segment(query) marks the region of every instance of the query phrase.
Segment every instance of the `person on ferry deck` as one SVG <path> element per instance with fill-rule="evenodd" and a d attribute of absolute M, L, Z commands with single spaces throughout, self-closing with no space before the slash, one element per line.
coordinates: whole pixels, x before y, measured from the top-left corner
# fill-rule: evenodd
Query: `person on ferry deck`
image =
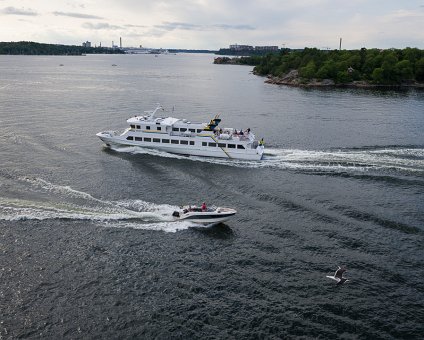
<path fill-rule="evenodd" d="M 203 211 L 204 213 L 207 209 L 206 204 L 204 201 L 201 206 L 202 213 Z"/>

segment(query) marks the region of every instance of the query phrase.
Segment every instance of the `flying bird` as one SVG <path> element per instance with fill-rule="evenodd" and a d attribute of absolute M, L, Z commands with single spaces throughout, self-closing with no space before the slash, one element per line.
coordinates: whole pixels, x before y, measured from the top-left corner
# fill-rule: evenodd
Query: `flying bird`
<path fill-rule="evenodd" d="M 338 266 L 338 268 L 335 273 L 334 276 L 327 276 L 325 277 L 330 278 L 336 281 L 337 281 L 337 285 L 339 285 L 349 281 L 351 281 L 344 277 L 343 278 L 343 273 L 347 271 L 346 268 Z"/>

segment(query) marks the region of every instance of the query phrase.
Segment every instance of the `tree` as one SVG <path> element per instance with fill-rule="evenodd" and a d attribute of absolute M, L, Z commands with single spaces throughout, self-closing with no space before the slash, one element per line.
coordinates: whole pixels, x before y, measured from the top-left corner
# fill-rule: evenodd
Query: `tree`
<path fill-rule="evenodd" d="M 424 81 L 424 57 L 421 57 L 415 64 L 415 79 L 418 81 Z"/>
<path fill-rule="evenodd" d="M 375 68 L 373 72 L 372 73 L 372 78 L 374 82 L 378 84 L 382 84 L 384 83 L 384 79 L 383 70 L 382 68 Z"/>
<path fill-rule="evenodd" d="M 316 68 L 315 62 L 312 60 L 308 62 L 308 64 L 304 67 L 300 68 L 299 72 L 300 76 L 304 78 L 309 79 L 313 78 L 315 76 Z"/>
<path fill-rule="evenodd" d="M 352 80 L 349 73 L 346 71 L 340 71 L 337 73 L 336 82 L 338 83 L 342 83 L 342 84 L 350 82 Z"/>
<path fill-rule="evenodd" d="M 394 68 L 396 74 L 399 81 L 413 79 L 413 75 L 412 66 L 411 62 L 408 60 L 402 60 L 397 63 Z"/>

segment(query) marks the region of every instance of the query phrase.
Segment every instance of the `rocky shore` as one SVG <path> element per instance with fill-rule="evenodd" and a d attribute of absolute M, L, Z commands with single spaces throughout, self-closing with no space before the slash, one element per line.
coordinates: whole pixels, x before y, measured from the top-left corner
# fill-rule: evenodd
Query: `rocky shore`
<path fill-rule="evenodd" d="M 235 58 L 225 57 L 218 57 L 214 59 L 214 64 L 225 64 L 236 65 L 240 65 L 240 58 L 234 57 Z"/>
<path fill-rule="evenodd" d="M 373 84 L 366 81 L 355 81 L 347 83 L 336 83 L 331 79 L 312 79 L 308 80 L 300 77 L 298 70 L 293 70 L 280 77 L 268 75 L 265 83 L 280 85 L 284 85 L 298 87 L 337 87 L 360 88 L 368 88 L 372 89 L 383 88 L 391 88 L 395 89 L 404 88 L 417 88 L 424 89 L 424 83 L 420 83 L 413 81 L 406 81 L 400 84 L 394 85 L 385 85 Z"/>

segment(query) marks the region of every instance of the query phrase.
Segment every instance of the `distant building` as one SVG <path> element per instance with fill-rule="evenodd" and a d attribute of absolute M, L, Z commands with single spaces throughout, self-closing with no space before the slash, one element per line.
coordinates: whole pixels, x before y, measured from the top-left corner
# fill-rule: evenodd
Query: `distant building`
<path fill-rule="evenodd" d="M 269 52 L 278 51 L 280 47 L 276 46 L 255 46 L 255 47 L 248 45 L 244 45 L 232 44 L 234 45 L 229 45 L 229 49 L 232 51 L 252 51 Z"/>
<path fill-rule="evenodd" d="M 233 51 L 253 51 L 254 49 L 254 47 L 249 45 L 242 45 L 234 44 L 229 46 L 229 49 Z"/>
<path fill-rule="evenodd" d="M 91 48 L 91 42 L 87 41 L 85 42 L 84 43 L 83 41 L 82 46 L 86 48 Z"/>
<path fill-rule="evenodd" d="M 273 51 L 277 51 L 279 50 L 278 46 L 255 46 L 255 51 L 267 51 L 271 52 Z"/>
<path fill-rule="evenodd" d="M 224 55 L 232 55 L 245 56 L 260 55 L 264 55 L 270 53 L 278 53 L 280 50 L 278 46 L 256 46 L 254 47 L 250 45 L 245 45 L 233 44 L 228 46 L 230 47 L 228 48 L 222 48 L 215 54 Z"/>

